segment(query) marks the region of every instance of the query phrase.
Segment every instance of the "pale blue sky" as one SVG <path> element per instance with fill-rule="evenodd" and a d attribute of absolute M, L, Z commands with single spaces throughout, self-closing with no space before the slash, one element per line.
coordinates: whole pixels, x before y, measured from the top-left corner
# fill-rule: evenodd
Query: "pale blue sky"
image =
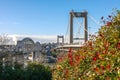
<path fill-rule="evenodd" d="M 67 30 L 69 16 L 69 12 L 72 10 L 80 12 L 84 10 L 84 9 L 88 11 L 88 14 L 92 15 L 97 21 L 100 21 L 101 16 L 105 16 L 105 17 L 110 14 L 111 14 L 113 8 L 115 8 L 120 9 L 120 0 L 0 0 L 0 34 L 6 33 L 7 34 L 11 34 L 34 35 L 65 35 Z M 94 25 L 95 23 L 90 22 L 90 19 L 88 19 L 88 26 L 91 27 L 91 32 L 96 32 L 99 27 L 100 26 Z"/>

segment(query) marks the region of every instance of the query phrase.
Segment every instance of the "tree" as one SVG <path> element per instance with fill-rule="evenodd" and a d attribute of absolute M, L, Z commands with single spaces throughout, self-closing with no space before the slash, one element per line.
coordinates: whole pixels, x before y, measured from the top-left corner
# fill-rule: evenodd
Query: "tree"
<path fill-rule="evenodd" d="M 0 35 L 0 45 L 7 45 L 9 43 L 10 39 L 9 39 L 7 34 L 4 34 Z"/>

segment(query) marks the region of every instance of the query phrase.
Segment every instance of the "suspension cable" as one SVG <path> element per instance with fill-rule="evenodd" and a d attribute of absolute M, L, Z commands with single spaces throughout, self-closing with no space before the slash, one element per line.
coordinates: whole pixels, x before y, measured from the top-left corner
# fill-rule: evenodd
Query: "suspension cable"
<path fill-rule="evenodd" d="M 67 30 L 65 36 L 65 40 L 68 41 L 67 39 L 67 35 L 70 27 L 69 28 L 70 23 L 69 25 L 69 18 L 68 21 Z"/>
<path fill-rule="evenodd" d="M 90 19 L 94 21 L 97 25 L 102 26 L 102 24 L 99 24 L 101 23 L 94 18 L 94 17 L 89 14 L 88 17 L 90 17 Z"/>
<path fill-rule="evenodd" d="M 78 31 L 78 36 L 80 36 L 80 30 L 81 26 L 79 26 Z M 83 18 L 82 21 L 81 23 L 83 23 Z"/>

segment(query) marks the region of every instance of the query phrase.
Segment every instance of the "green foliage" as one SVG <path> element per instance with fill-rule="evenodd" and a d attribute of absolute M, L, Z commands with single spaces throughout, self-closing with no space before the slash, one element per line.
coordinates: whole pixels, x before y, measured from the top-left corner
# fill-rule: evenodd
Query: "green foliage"
<path fill-rule="evenodd" d="M 53 70 L 53 80 L 119 80 L 120 78 L 120 11 L 117 11 L 117 12 L 116 16 L 108 16 L 109 18 L 109 20 L 103 25 L 99 31 L 97 36 L 93 35 L 92 36 L 91 35 L 92 39 L 84 44 L 78 51 L 74 51 L 71 49 L 69 49 L 69 53 L 65 56 L 61 58 L 59 58 L 59 60 L 54 69 Z"/>
<path fill-rule="evenodd" d="M 51 80 L 52 76 L 51 70 L 50 67 L 46 67 L 42 65 L 33 63 L 29 64 L 28 67 L 24 68 L 23 68 L 19 65 L 17 65 L 19 64 L 15 65 L 14 69 L 12 66 L 8 66 L 2 67 L 2 64 L 0 67 L 0 80 Z"/>

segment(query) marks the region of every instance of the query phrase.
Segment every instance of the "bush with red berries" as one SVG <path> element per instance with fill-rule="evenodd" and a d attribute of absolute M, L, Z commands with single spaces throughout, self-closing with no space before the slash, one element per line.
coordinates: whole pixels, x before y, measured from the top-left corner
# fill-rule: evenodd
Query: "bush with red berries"
<path fill-rule="evenodd" d="M 59 59 L 56 65 L 53 70 L 52 74 L 53 80 L 120 80 L 120 11 L 117 10 L 115 15 L 108 16 L 108 21 L 105 21 L 104 25 L 101 28 L 98 32 L 98 36 L 92 35 L 90 40 L 83 45 L 80 49 L 76 51 L 70 48 L 68 54 Z M 101 19 L 103 20 L 104 18 L 102 17 Z"/>

